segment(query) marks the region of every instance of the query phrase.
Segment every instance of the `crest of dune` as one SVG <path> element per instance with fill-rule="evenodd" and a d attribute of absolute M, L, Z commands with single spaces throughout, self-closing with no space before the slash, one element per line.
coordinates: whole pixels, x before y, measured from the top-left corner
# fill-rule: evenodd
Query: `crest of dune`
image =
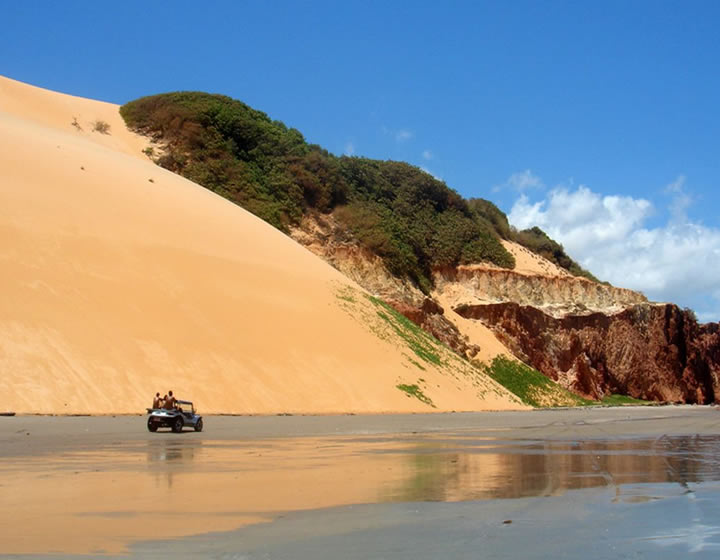
<path fill-rule="evenodd" d="M 142 412 L 156 391 L 194 400 L 202 413 L 286 413 L 393 412 L 522 408 L 510 393 L 437 346 L 437 360 L 422 362 L 396 327 L 382 329 L 384 312 L 353 282 L 266 223 L 201 187 L 154 165 L 142 152 L 147 140 L 126 130 L 116 105 L 55 93 L 0 77 L 0 362 L 0 409 L 25 413 L 98 414 Z M 398 386 L 417 387 L 422 399 Z"/>

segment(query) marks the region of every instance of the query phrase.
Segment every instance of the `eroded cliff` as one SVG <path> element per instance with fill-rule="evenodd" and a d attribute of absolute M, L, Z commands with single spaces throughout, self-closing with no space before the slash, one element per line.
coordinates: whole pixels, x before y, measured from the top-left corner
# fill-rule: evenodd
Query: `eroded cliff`
<path fill-rule="evenodd" d="M 622 394 L 647 400 L 705 404 L 717 401 L 720 394 L 720 329 L 718 324 L 699 325 L 690 313 L 670 304 L 638 304 L 612 315 L 600 313 L 554 317 L 534 307 L 508 302 L 496 304 L 459 306 L 455 311 L 464 317 L 481 321 L 490 327 L 515 355 L 571 391 L 591 399 L 598 399 L 609 393 Z"/>
<path fill-rule="evenodd" d="M 555 317 L 560 317 L 570 314 L 583 314 L 598 312 L 609 314 L 618 312 L 630 306 L 648 301 L 641 293 L 568 275 L 557 276 L 523 273 L 480 265 L 472 265 L 436 271 L 434 277 L 436 291 L 442 294 L 452 303 L 453 307 L 461 305 L 479 305 L 512 302 L 525 306 L 531 306 Z"/>
<path fill-rule="evenodd" d="M 692 403 L 715 403 L 720 395 L 720 328 L 718 324 L 699 325 L 691 314 L 674 305 L 649 303 L 641 293 L 572 276 L 537 256 L 531 256 L 536 262 L 510 270 L 482 264 L 434 270 L 433 276 L 434 290 L 430 298 L 407 281 L 395 277 L 377 256 L 360 247 L 328 214 L 304 220 L 302 226 L 292 231 L 293 238 L 462 355 L 487 362 L 500 354 L 515 356 L 578 395 L 595 400 L 609 394 L 621 394 L 647 400 Z M 512 250 L 522 252 L 526 250 L 516 245 Z"/>
<path fill-rule="evenodd" d="M 306 217 L 298 227 L 291 230 L 291 237 L 364 288 L 390 305 L 399 312 L 461 355 L 472 359 L 478 354 L 480 347 L 477 341 L 471 341 L 467 335 L 462 334 L 456 325 L 445 316 L 445 309 L 436 299 L 427 296 L 407 280 L 399 278 L 389 271 L 381 258 L 362 247 L 335 221 L 332 215 L 315 215 Z"/>

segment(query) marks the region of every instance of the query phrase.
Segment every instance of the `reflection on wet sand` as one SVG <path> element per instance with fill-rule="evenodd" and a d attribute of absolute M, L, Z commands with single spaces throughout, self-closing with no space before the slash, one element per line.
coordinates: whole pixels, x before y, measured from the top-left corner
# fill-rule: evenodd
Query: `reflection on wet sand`
<path fill-rule="evenodd" d="M 453 445 L 446 442 L 431 452 L 410 454 L 407 459 L 414 463 L 413 474 L 390 499 L 397 501 L 461 501 L 500 498 L 515 498 L 557 495 L 569 490 L 603 486 L 616 487 L 620 493 L 620 486 L 632 483 L 660 483 L 669 482 L 682 484 L 720 479 L 720 438 L 712 436 L 683 436 L 648 440 L 596 440 L 581 442 L 548 441 L 544 442 L 507 442 L 505 446 L 498 446 L 498 442 L 493 442 L 484 448 L 462 446 L 463 442 L 458 442 L 461 449 L 443 453 L 442 446 L 452 449 Z"/>
<path fill-rule="evenodd" d="M 567 490 L 601 486 L 615 487 L 618 499 L 643 500 L 635 490 L 624 496 L 623 485 L 652 482 L 690 483 L 720 479 L 720 438 L 710 436 L 661 438 L 649 440 L 533 441 L 501 441 L 464 434 L 438 434 L 410 436 L 297 438 L 244 442 L 170 436 L 132 445 L 118 443 L 99 450 L 68 453 L 59 456 L 5 460 L 0 467 L 0 534 L 4 535 L 1 553 L 119 553 L 138 540 L 172 538 L 215 531 L 230 531 L 246 524 L 270 520 L 283 512 L 362 503 L 421 501 L 458 501 L 557 495 Z"/>
<path fill-rule="evenodd" d="M 159 442 L 147 441 L 147 454 L 148 470 L 153 473 L 156 481 L 162 479 L 166 480 L 167 488 L 171 489 L 173 485 L 173 478 L 178 470 L 183 470 L 182 464 L 191 462 L 202 447 L 202 441 L 191 442 L 191 445 L 183 444 L 184 442 L 172 440 L 163 440 Z M 173 468 L 177 462 L 180 466 L 180 469 Z"/>

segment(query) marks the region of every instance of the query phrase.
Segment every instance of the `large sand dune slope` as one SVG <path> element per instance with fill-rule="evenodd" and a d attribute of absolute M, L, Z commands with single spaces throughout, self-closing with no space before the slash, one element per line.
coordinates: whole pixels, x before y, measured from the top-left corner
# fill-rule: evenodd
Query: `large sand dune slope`
<path fill-rule="evenodd" d="M 264 222 L 195 184 L 155 166 L 141 153 L 145 140 L 127 131 L 114 105 L 58 94 L 0 77 L 0 411 L 52 413 L 125 413 L 142 411 L 156 391 L 173 390 L 180 397 L 193 398 L 203 412 L 254 413 L 438 411 L 521 408 L 506 391 L 437 348 L 429 363 L 418 358 L 417 342 L 398 336 L 398 326 L 382 320 L 377 305 L 341 274 Z M 396 388 L 398 384 L 417 385 L 436 408 Z M 109 123 L 110 135 L 92 131 L 95 119 Z"/>

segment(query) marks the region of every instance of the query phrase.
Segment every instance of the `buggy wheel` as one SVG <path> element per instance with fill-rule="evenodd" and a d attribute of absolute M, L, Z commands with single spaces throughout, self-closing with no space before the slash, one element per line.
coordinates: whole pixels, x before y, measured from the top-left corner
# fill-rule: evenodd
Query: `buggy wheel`
<path fill-rule="evenodd" d="M 172 429 L 173 432 L 178 433 L 182 432 L 184 423 L 182 418 L 181 417 L 177 417 L 175 421 L 173 422 Z"/>
<path fill-rule="evenodd" d="M 203 420 L 201 419 L 199 419 L 195 425 L 194 428 L 196 432 L 201 432 L 203 428 Z"/>
<path fill-rule="evenodd" d="M 154 423 L 151 418 L 149 418 L 147 423 L 147 427 L 150 432 L 156 432 L 158 428 L 157 424 Z"/>

